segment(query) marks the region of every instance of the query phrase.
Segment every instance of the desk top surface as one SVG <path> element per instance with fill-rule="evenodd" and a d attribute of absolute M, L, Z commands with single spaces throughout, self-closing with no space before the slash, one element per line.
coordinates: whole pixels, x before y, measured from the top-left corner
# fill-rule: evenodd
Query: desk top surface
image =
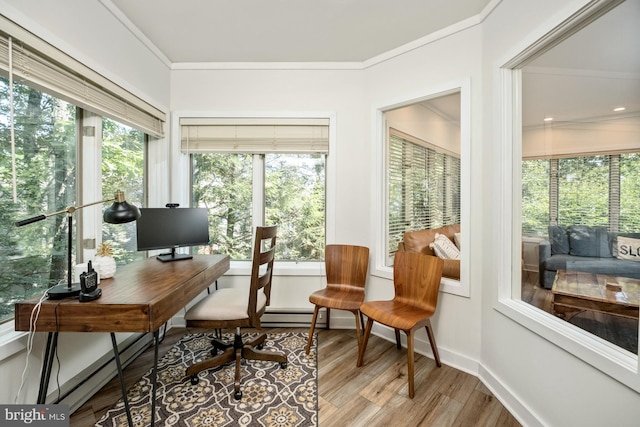
<path fill-rule="evenodd" d="M 158 329 L 176 313 L 229 269 L 229 255 L 194 255 L 193 259 L 162 263 L 154 258 L 149 258 L 119 267 L 114 277 L 102 280 L 99 286 L 102 290 L 102 296 L 96 300 L 82 303 L 76 298 L 44 301 L 35 326 L 36 331 L 53 332 L 152 332 Z M 33 298 L 15 304 L 15 329 L 19 331 L 29 331 L 31 313 L 39 298 Z"/>

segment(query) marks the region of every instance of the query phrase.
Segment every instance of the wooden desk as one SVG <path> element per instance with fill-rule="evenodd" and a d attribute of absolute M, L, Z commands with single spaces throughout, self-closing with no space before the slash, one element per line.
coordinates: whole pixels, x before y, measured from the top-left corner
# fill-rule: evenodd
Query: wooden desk
<path fill-rule="evenodd" d="M 110 332 L 113 348 L 130 425 L 132 424 L 114 332 L 153 332 L 156 343 L 153 374 L 152 425 L 155 409 L 155 379 L 157 364 L 158 330 L 176 313 L 228 270 L 230 261 L 228 255 L 194 255 L 193 259 L 163 263 L 153 258 L 120 266 L 114 278 L 102 280 L 99 286 L 102 290 L 102 296 L 96 300 L 82 303 L 77 298 L 58 300 L 47 300 L 42 303 L 41 310 L 36 323 L 31 329 L 41 332 L 49 332 L 37 404 L 44 404 L 59 332 Z M 38 297 L 15 303 L 15 331 L 30 331 L 30 314 L 38 301 Z"/>

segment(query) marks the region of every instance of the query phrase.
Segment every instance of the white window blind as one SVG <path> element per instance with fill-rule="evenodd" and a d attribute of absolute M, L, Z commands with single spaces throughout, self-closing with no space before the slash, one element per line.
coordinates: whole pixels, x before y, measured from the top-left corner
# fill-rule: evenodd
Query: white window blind
<path fill-rule="evenodd" d="M 389 139 L 388 166 L 389 215 L 388 232 L 389 256 L 396 252 L 397 245 L 405 231 L 433 228 L 460 223 L 460 160 L 458 156 L 435 146 L 392 130 Z"/>
<path fill-rule="evenodd" d="M 0 72 L 7 74 L 12 73 L 14 81 L 31 86 L 98 114 L 128 125 L 157 137 L 163 137 L 163 123 L 166 119 L 165 114 L 47 43 L 0 15 Z M 8 58 L 12 56 L 11 66 Z"/>
<path fill-rule="evenodd" d="M 181 148 L 183 152 L 195 153 L 202 152 L 278 153 L 328 153 L 329 143 L 329 120 L 322 118 L 194 118 L 180 118 L 181 134 Z"/>
<path fill-rule="evenodd" d="M 565 226 L 579 224 L 608 227 L 609 231 L 624 232 L 637 232 L 640 228 L 640 204 L 637 183 L 640 178 L 640 153 L 621 153 L 606 155 L 524 160 L 522 171 L 523 206 L 522 211 L 523 234 L 547 236 L 547 226 L 559 224 Z"/>

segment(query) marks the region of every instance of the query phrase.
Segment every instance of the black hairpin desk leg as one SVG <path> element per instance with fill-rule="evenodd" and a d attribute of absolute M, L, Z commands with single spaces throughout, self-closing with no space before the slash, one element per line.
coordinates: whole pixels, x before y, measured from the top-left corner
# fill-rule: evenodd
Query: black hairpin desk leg
<path fill-rule="evenodd" d="M 43 361 L 39 391 L 37 402 L 39 404 L 44 404 L 46 399 L 51 372 L 52 365 L 56 350 L 58 338 L 58 332 L 49 332 L 48 334 L 45 355 Z"/>
<path fill-rule="evenodd" d="M 152 398 L 151 405 L 151 426 L 154 426 L 155 412 L 156 401 L 157 383 L 157 375 L 158 353 L 158 349 L 160 341 L 159 338 L 159 329 L 154 332 L 155 349 L 154 347 L 154 363 L 152 373 L 152 395 L 151 400 Z"/>
<path fill-rule="evenodd" d="M 122 393 L 123 401 L 124 401 L 127 418 L 129 426 L 133 427 L 133 423 L 128 400 L 126 387 L 123 374 L 122 366 L 120 361 L 119 352 L 116 339 L 115 337 L 115 333 L 112 332 L 110 333 L 113 347 L 114 355 L 117 367 Z"/>

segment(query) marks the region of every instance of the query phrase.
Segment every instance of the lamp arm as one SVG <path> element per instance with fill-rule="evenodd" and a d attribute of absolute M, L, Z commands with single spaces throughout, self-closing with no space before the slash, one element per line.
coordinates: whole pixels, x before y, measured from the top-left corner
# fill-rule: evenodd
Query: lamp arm
<path fill-rule="evenodd" d="M 79 206 L 75 206 L 69 207 L 64 211 L 61 212 L 66 212 L 70 215 L 71 215 L 77 210 L 90 206 L 102 203 L 104 203 L 116 200 L 116 197 L 113 197 L 99 201 L 89 203 Z"/>
<path fill-rule="evenodd" d="M 46 219 L 47 217 L 54 216 L 59 214 L 66 213 L 70 216 L 77 210 L 90 206 L 102 203 L 113 201 L 117 199 L 117 197 L 112 197 L 107 199 L 86 204 L 78 206 L 70 206 L 62 210 L 46 214 L 43 214 L 26 219 L 14 222 L 16 226 L 19 227 L 26 225 Z"/>

